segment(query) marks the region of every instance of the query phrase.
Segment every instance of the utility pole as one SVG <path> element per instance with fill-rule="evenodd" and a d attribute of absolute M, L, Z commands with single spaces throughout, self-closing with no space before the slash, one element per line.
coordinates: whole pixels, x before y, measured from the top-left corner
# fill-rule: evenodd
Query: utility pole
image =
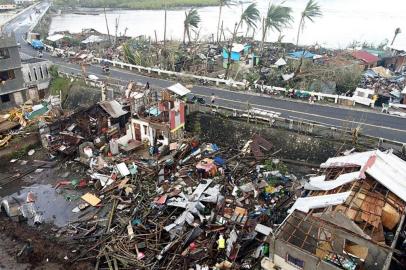
<path fill-rule="evenodd" d="M 164 0 L 164 8 L 165 10 L 164 21 L 165 19 L 164 24 L 164 48 L 166 48 L 166 39 L 167 23 L 167 7 L 166 0 Z"/>
<path fill-rule="evenodd" d="M 108 23 L 106 12 L 106 8 L 104 6 L 104 12 L 106 25 L 109 41 L 110 45 L 112 44 L 111 39 L 109 28 Z"/>

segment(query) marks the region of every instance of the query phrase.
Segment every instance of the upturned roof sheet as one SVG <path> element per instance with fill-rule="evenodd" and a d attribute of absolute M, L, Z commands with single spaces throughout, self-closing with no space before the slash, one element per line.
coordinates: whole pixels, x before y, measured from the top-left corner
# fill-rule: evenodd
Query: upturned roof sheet
<path fill-rule="evenodd" d="M 334 157 L 329 159 L 324 163 L 321 164 L 320 168 L 338 167 L 342 167 L 350 165 L 356 165 L 361 167 L 360 174 L 361 172 L 360 178 L 365 178 L 365 173 L 369 175 L 396 195 L 401 199 L 406 202 L 406 162 L 389 151 L 385 152 L 378 150 L 364 152 L 351 154 L 347 156 Z"/>
<path fill-rule="evenodd" d="M 185 96 L 185 95 L 190 93 L 191 91 L 182 85 L 183 84 L 178 83 L 176 84 L 171 86 L 167 88 L 167 89 L 176 94 L 180 96 Z"/>

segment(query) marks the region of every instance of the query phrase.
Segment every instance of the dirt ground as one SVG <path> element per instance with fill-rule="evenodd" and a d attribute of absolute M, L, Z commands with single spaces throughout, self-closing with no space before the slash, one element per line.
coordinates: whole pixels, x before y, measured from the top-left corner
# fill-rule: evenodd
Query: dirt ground
<path fill-rule="evenodd" d="M 3 215 L 0 218 L 0 269 L 14 269 L 18 270 L 33 269 L 55 270 L 64 269 L 94 269 L 89 263 L 75 262 L 71 262 L 75 255 L 71 250 L 67 249 L 65 243 L 60 243 L 49 233 L 51 229 L 47 226 L 39 228 L 35 228 L 23 223 L 14 222 Z M 29 242 L 33 249 L 25 249 L 21 256 L 17 256 Z"/>
<path fill-rule="evenodd" d="M 41 172 L 32 172 L 26 175 L 23 173 L 31 167 L 35 165 L 35 160 L 40 160 L 50 162 L 48 155 L 38 147 L 34 155 L 21 157 L 18 161 L 11 163 L 7 161 L 0 163 L 0 201 L 8 195 L 16 196 L 19 194 L 24 195 L 23 191 L 31 188 L 39 197 L 36 202 L 44 201 L 41 206 L 45 212 L 43 216 L 46 216 L 46 210 L 50 211 L 52 217 L 39 226 L 32 226 L 26 221 L 18 222 L 7 217 L 4 212 L 0 212 L 0 270 L 18 270 L 33 269 L 37 270 L 42 269 L 46 270 L 73 269 L 94 269 L 94 266 L 87 263 L 73 261 L 76 256 L 75 246 L 67 244 L 66 239 L 56 237 L 59 228 L 54 225 L 58 220 L 55 215 L 70 213 L 74 202 L 65 201 L 65 197 L 75 191 L 56 191 L 54 187 L 58 181 L 79 178 L 82 172 L 77 169 L 73 170 L 71 165 L 66 162 L 55 160 L 55 166 L 43 169 Z M 10 183 L 10 176 L 25 175 L 19 179 L 18 177 Z M 27 164 L 22 165 L 22 161 L 27 161 Z M 71 172 L 67 177 L 66 173 L 67 171 Z M 68 220 L 70 216 L 66 217 L 60 215 Z"/>

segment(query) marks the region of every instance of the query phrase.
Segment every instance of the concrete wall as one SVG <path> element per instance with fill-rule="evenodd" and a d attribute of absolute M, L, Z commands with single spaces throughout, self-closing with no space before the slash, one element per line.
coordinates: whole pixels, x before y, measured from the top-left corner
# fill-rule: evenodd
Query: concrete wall
<path fill-rule="evenodd" d="M 9 80 L 8 80 L 3 84 L 2 82 L 0 85 L 0 95 L 12 93 L 18 91 L 25 89 L 25 85 L 22 76 L 23 78 L 22 73 L 20 69 L 14 69 L 15 79 Z M 0 65 L 1 67 L 1 62 Z"/>
<path fill-rule="evenodd" d="M 136 139 L 135 135 L 135 131 L 134 124 L 138 124 L 140 125 L 141 137 L 141 141 L 147 141 L 151 144 L 153 143 L 156 136 L 160 136 L 162 134 L 160 133 L 157 134 L 157 129 L 151 125 L 147 122 L 139 119 L 131 119 L 131 127 L 130 125 L 132 139 Z M 169 137 L 165 135 L 165 132 L 163 132 L 162 135 L 164 139 L 162 140 L 158 140 L 158 142 L 160 142 L 164 145 L 169 145 Z M 158 132 L 162 132 L 160 131 L 158 130 Z"/>
<path fill-rule="evenodd" d="M 7 81 L 4 83 L 0 84 L 0 95 L 7 94 L 14 92 L 23 90 L 25 87 L 23 78 L 21 70 L 21 61 L 16 41 L 14 35 L 2 35 L 0 38 L 0 48 L 6 49 L 8 50 L 9 58 L 4 59 L 0 60 L 0 71 L 4 71 L 13 70 L 15 78 Z"/>
<path fill-rule="evenodd" d="M 317 229 L 310 231 L 306 222 L 302 222 L 297 219 L 293 220 L 289 219 L 291 223 L 301 223 L 300 228 L 294 233 L 296 237 L 289 237 L 293 232 L 290 230 L 291 226 L 286 223 L 282 227 L 275 239 L 271 239 L 270 248 L 271 246 L 271 253 L 274 254 L 274 260 L 280 264 L 289 264 L 286 260 L 288 254 L 293 257 L 305 262 L 303 269 L 321 269 L 325 270 L 334 269 L 339 269 L 333 265 L 318 258 L 315 254 L 319 242 L 313 238 L 321 233 Z M 327 224 L 325 224 L 322 230 L 331 235 L 331 247 L 333 252 L 339 254 L 344 255 L 344 249 L 345 243 L 350 241 L 360 246 L 368 248 L 368 253 L 363 265 L 364 268 L 370 270 L 378 270 L 382 269 L 385 261 L 389 253 L 389 249 L 381 246 L 356 234 L 351 231 Z M 306 242 L 304 243 L 302 239 L 306 238 L 304 232 L 307 232 L 314 237 L 308 237 Z M 311 217 L 306 217 L 303 213 L 303 218 L 314 219 Z M 304 247 L 300 248 L 303 243 Z"/>
<path fill-rule="evenodd" d="M 23 63 L 22 66 L 22 72 L 25 83 L 27 87 L 31 87 L 34 86 L 39 90 L 46 89 L 49 85 L 50 79 L 51 81 L 51 76 L 49 72 L 49 70 L 52 65 L 53 64 L 49 61 L 40 61 L 42 62 L 30 63 Z"/>
<path fill-rule="evenodd" d="M 275 251 L 274 260 L 275 264 L 281 267 L 285 270 L 294 270 L 301 269 L 287 262 L 286 257 L 287 259 L 287 254 L 300 260 L 304 261 L 304 270 L 313 270 L 317 269 L 326 270 L 339 270 L 340 268 L 334 266 L 334 265 L 324 262 L 315 256 L 300 249 L 283 241 L 276 239 L 275 246 Z"/>

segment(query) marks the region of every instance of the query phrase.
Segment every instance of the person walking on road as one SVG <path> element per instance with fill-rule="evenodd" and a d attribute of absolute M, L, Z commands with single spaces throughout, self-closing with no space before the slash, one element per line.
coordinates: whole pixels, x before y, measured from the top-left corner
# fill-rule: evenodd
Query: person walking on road
<path fill-rule="evenodd" d="M 215 93 L 212 93 L 211 98 L 211 104 L 214 105 L 216 98 L 214 94 Z"/>

